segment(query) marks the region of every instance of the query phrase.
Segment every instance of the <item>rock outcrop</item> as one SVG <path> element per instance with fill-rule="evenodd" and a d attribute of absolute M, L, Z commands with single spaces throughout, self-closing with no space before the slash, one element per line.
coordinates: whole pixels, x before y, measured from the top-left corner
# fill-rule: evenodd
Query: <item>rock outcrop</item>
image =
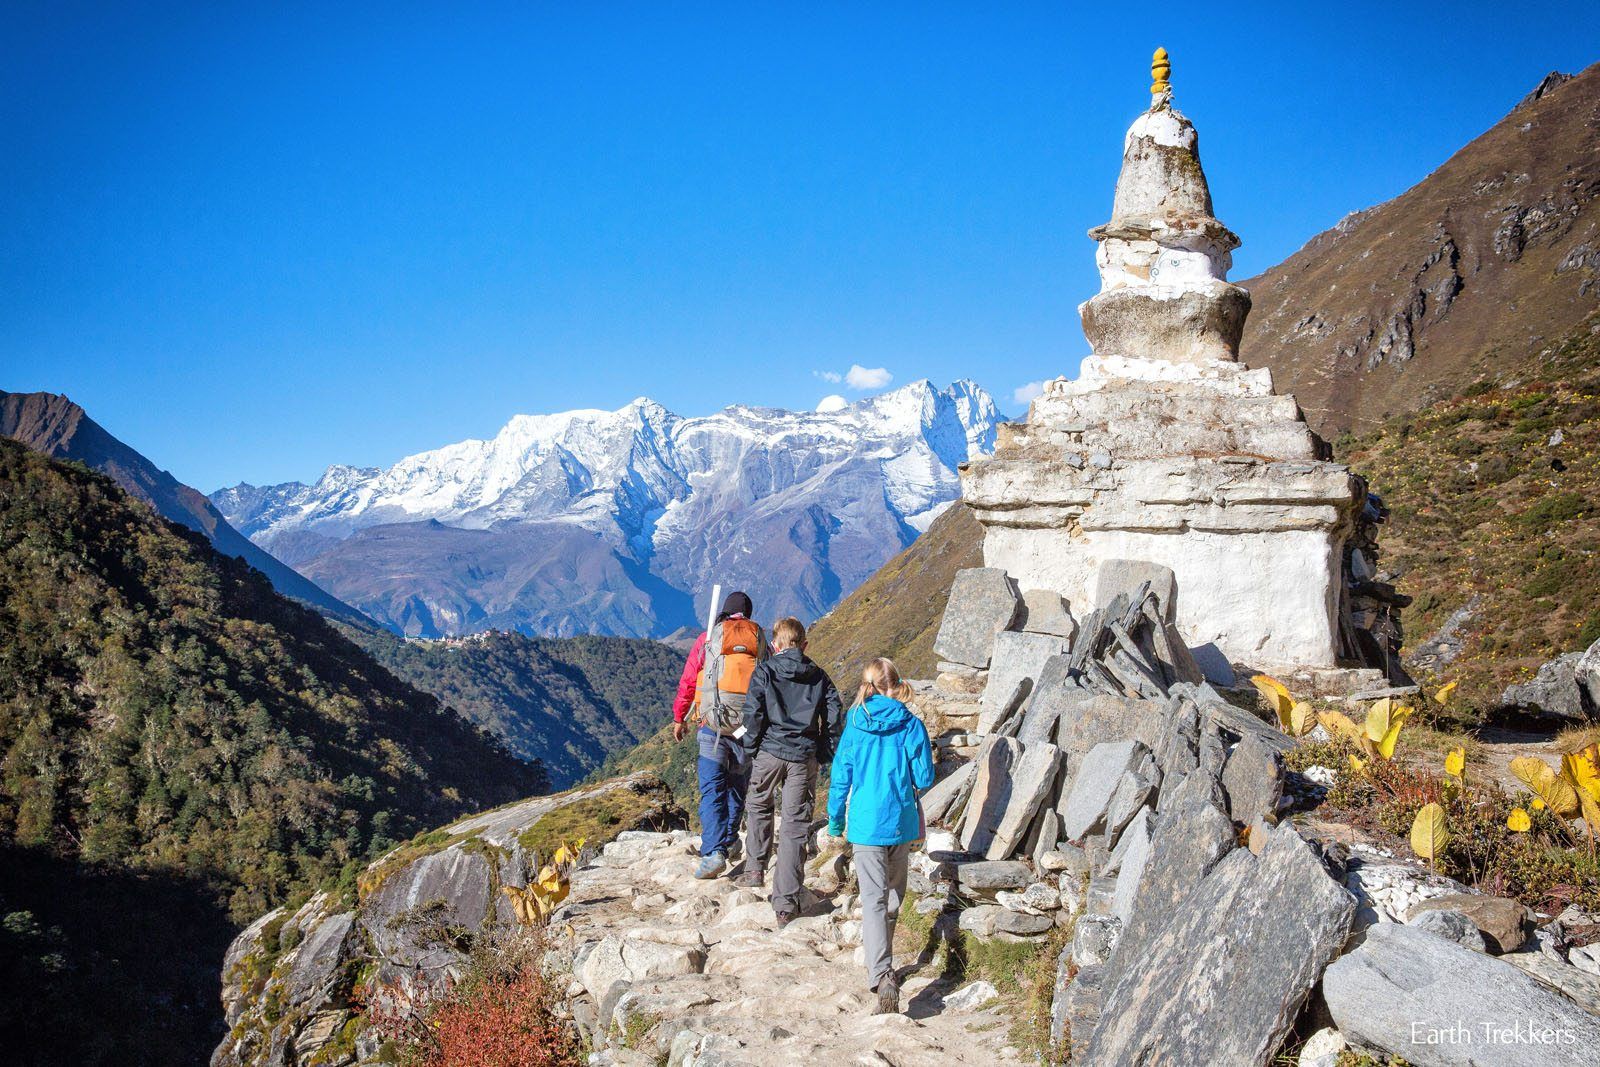
<path fill-rule="evenodd" d="M 379 1051 L 378 1037 L 369 1029 L 366 1007 L 389 998 L 427 999 L 463 972 L 471 944 L 493 928 L 515 927 L 516 915 L 503 887 L 525 887 L 553 847 L 540 821 L 558 812 L 564 837 L 589 835 L 600 845 L 607 837 L 636 828 L 668 829 L 686 822 L 664 783 L 650 775 L 636 775 L 554 796 L 530 799 L 458 821 L 393 850 L 360 873 L 355 886 L 321 890 L 296 909 L 281 908 L 260 918 L 235 939 L 224 960 L 222 997 L 229 1033 L 212 1057 L 213 1067 L 267 1064 L 336 1065 L 370 1061 Z"/>

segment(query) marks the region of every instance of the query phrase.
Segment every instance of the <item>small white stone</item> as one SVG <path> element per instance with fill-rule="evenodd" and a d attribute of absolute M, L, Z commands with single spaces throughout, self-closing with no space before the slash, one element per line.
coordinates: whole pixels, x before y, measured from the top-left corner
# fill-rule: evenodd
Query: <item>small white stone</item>
<path fill-rule="evenodd" d="M 950 994 L 943 999 L 943 1008 L 958 1011 L 973 1010 L 998 997 L 998 990 L 989 982 L 980 980 L 972 983 Z"/>

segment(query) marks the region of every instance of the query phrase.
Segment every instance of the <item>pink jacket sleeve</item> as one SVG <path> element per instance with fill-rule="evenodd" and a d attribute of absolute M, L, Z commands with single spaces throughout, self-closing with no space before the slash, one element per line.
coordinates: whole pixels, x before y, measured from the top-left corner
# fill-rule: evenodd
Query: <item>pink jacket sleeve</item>
<path fill-rule="evenodd" d="M 693 703 L 700 674 L 704 666 L 706 634 L 702 633 L 697 639 L 688 657 L 679 681 L 673 712 L 675 722 L 683 722 Z"/>

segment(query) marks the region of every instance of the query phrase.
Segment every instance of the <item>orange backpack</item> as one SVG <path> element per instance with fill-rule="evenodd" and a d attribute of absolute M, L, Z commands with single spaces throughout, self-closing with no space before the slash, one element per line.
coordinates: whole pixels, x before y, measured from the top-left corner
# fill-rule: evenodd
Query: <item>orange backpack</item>
<path fill-rule="evenodd" d="M 714 625 L 706 640 L 704 666 L 697 684 L 695 703 L 702 721 L 722 734 L 734 734 L 742 725 L 745 700 L 754 668 L 768 656 L 764 635 L 759 625 L 748 619 L 728 618 Z"/>

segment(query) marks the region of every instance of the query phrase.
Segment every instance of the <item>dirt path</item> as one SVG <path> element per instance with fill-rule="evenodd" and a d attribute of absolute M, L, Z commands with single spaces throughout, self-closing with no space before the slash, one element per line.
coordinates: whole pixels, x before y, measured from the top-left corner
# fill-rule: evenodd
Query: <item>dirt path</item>
<path fill-rule="evenodd" d="M 596 863 L 573 874 L 571 896 L 553 922 L 574 965 L 575 981 L 613 1021 L 613 1046 L 605 1053 L 613 1064 L 652 1064 L 669 1051 L 674 1064 L 761 1065 L 987 1065 L 1021 1062 L 1005 1041 L 1010 1022 L 993 1004 L 962 1010 L 943 1001 L 950 989 L 916 967 L 931 971 L 931 962 L 897 957 L 903 973 L 903 1015 L 876 1015 L 856 951 L 860 937 L 859 911 L 841 912 L 829 901 L 778 931 L 765 890 L 736 889 L 727 879 L 693 880 L 693 838 L 679 834 L 629 834 L 606 848 Z"/>

